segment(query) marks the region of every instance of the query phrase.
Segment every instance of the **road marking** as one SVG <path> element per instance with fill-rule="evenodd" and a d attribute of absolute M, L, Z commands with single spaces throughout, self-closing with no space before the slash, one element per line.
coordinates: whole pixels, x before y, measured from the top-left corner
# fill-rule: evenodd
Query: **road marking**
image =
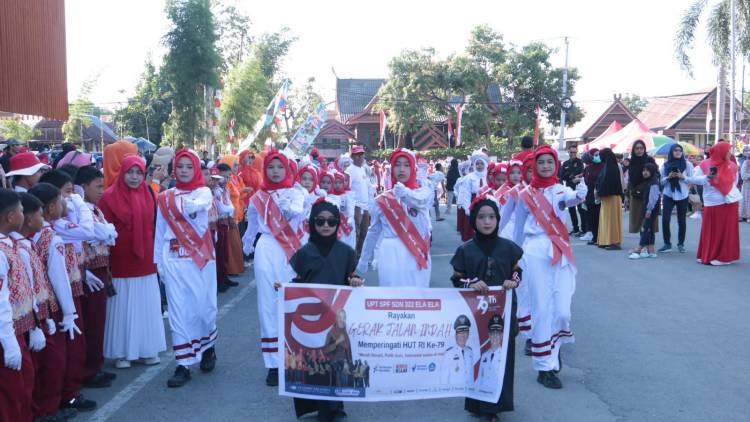
<path fill-rule="evenodd" d="M 146 370 L 104 405 L 97 410 L 87 421 L 94 422 L 103 422 L 108 420 L 141 390 L 163 371 L 173 366 L 162 361 L 162 364 L 151 367 Z M 217 323 L 243 299 L 246 297 L 255 286 L 255 280 L 253 280 L 236 295 L 221 307 L 217 314 Z M 171 359 L 173 356 L 173 352 L 167 352 L 160 355 L 162 359 Z"/>

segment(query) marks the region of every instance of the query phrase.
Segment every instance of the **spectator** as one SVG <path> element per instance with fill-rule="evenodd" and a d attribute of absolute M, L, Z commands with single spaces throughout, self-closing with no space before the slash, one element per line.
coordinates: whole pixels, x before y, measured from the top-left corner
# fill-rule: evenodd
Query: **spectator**
<path fill-rule="evenodd" d="M 689 203 L 688 197 L 689 189 L 687 180 L 693 177 L 693 165 L 685 159 L 683 148 L 675 142 L 670 148 L 668 157 L 661 171 L 661 183 L 663 187 L 663 213 L 662 217 L 664 245 L 658 251 L 662 253 L 672 252 L 670 222 L 673 208 L 677 208 L 678 230 L 678 242 L 677 246 L 680 253 L 686 252 L 684 245 L 686 233 L 686 216 Z"/>
<path fill-rule="evenodd" d="M 628 176 L 627 190 L 629 202 L 629 233 L 640 233 L 642 221 L 644 216 L 645 198 L 634 195 L 634 188 L 641 185 L 645 181 L 642 174 L 645 164 L 648 162 L 655 163 L 654 159 L 647 155 L 645 142 L 641 140 L 636 140 L 632 145 Z"/>
<path fill-rule="evenodd" d="M 601 202 L 600 215 L 597 240 L 599 247 L 609 250 L 620 250 L 622 241 L 622 196 L 623 194 L 621 170 L 614 154 L 610 148 L 606 148 L 599 152 L 603 167 L 596 184 L 596 195 Z M 631 172 L 635 171 L 631 162 Z"/>
<path fill-rule="evenodd" d="M 0 164 L 2 167 L 5 174 L 11 171 L 10 160 L 13 156 L 21 152 L 23 148 L 23 144 L 15 138 L 10 138 L 4 141 L 6 145 L 3 155 L 0 158 Z"/>
<path fill-rule="evenodd" d="M 740 206 L 740 221 L 746 222 L 750 217 L 750 183 L 747 182 L 750 180 L 750 145 L 744 147 L 743 154 L 744 160 L 740 166 L 740 178 L 743 183 L 741 188 L 742 198 Z"/>
<path fill-rule="evenodd" d="M 457 158 L 452 158 L 450 164 L 446 180 L 446 188 L 447 194 L 446 209 L 445 213 L 450 215 L 454 197 L 454 189 L 456 182 L 461 175 L 460 174 L 458 165 L 459 163 Z"/>
<path fill-rule="evenodd" d="M 639 248 L 633 250 L 629 257 L 630 259 L 649 258 L 654 258 L 657 256 L 655 252 L 655 227 L 658 220 L 660 193 L 660 183 L 659 170 L 655 163 L 646 163 L 642 174 L 644 181 L 642 185 L 637 188 L 640 191 L 645 191 L 644 198 L 645 196 L 646 204 L 644 211 L 644 217 L 640 234 Z"/>
<path fill-rule="evenodd" d="M 561 182 L 575 191 L 577 183 L 574 183 L 574 178 L 582 176 L 584 171 L 584 165 L 582 160 L 577 157 L 577 148 L 574 144 L 568 147 L 569 159 L 561 164 L 559 177 Z M 586 226 L 585 211 L 582 203 L 576 207 L 569 207 L 569 211 L 573 228 L 570 234 L 580 238 L 586 231 Z M 579 214 L 580 216 L 580 227 L 579 224 Z"/>
<path fill-rule="evenodd" d="M 438 163 L 435 166 L 435 170 L 429 178 L 434 190 L 434 205 L 436 221 L 444 221 L 444 218 L 441 218 L 440 214 L 439 203 L 439 191 L 445 191 L 445 181 L 446 177 L 442 170 L 442 164 Z"/>
<path fill-rule="evenodd" d="M 584 180 L 588 188 L 587 195 L 585 200 L 587 224 L 588 233 L 580 238 L 587 241 L 589 245 L 597 245 L 600 213 L 600 201 L 595 195 L 595 189 L 598 178 L 604 166 L 602 164 L 598 149 L 595 148 L 590 150 L 587 155 L 589 157 L 584 159 L 586 166 L 584 170 Z"/>

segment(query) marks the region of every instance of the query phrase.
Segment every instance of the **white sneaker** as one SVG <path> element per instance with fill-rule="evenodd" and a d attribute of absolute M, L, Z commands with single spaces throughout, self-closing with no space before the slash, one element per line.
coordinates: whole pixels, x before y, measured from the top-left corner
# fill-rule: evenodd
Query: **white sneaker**
<path fill-rule="evenodd" d="M 131 367 L 131 363 L 129 360 L 123 359 L 117 359 L 114 365 L 116 369 L 126 369 Z"/>
<path fill-rule="evenodd" d="M 647 256 L 649 258 L 656 258 L 659 256 L 655 253 L 648 253 Z"/>
<path fill-rule="evenodd" d="M 588 232 L 579 238 L 582 241 L 588 241 L 586 242 L 593 240 L 593 234 L 592 232 Z"/>
<path fill-rule="evenodd" d="M 716 260 L 712 260 L 711 262 L 710 260 L 710 264 L 714 266 L 722 266 L 729 265 L 732 263 L 730 262 L 724 262 Z"/>
<path fill-rule="evenodd" d="M 160 359 L 157 355 L 156 357 L 138 359 L 138 363 L 145 365 L 155 365 L 160 363 Z"/>
<path fill-rule="evenodd" d="M 642 254 L 641 254 L 634 252 L 627 257 L 630 259 L 634 260 L 639 259 L 643 257 Z"/>
<path fill-rule="evenodd" d="M 641 258 L 648 258 L 650 255 L 650 253 L 645 249 L 641 251 L 639 255 L 640 255 Z"/>
<path fill-rule="evenodd" d="M 700 212 L 697 212 L 693 214 L 688 218 L 693 219 L 702 219 L 702 216 Z"/>
<path fill-rule="evenodd" d="M 163 319 L 167 319 L 169 318 L 169 314 L 168 310 L 165 310 L 162 315 Z"/>

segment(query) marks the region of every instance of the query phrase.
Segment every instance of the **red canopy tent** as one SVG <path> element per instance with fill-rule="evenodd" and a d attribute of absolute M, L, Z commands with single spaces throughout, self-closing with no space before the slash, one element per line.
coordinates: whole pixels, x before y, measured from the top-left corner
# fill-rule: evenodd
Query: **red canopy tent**
<path fill-rule="evenodd" d="M 619 122 L 615 120 L 609 126 L 604 132 L 592 141 L 582 145 L 578 147 L 579 152 L 584 152 L 589 150 L 592 148 L 599 148 L 599 144 L 597 144 L 598 141 L 611 135 L 621 130 L 622 126 Z"/>
<path fill-rule="evenodd" d="M 595 148 L 601 149 L 604 148 L 611 148 L 616 153 L 629 152 L 632 145 L 636 140 L 643 140 L 646 145 L 647 151 L 655 147 L 652 136 L 657 135 L 650 131 L 649 128 L 638 119 L 635 119 L 620 130 L 605 136 L 601 136 L 595 140 L 588 144 L 588 149 Z"/>

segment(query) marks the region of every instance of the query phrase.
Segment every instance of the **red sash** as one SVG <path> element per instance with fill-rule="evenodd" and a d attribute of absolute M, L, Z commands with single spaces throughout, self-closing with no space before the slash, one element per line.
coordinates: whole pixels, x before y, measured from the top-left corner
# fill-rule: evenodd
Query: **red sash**
<path fill-rule="evenodd" d="M 406 247 L 415 258 L 420 269 L 427 269 L 428 265 L 429 251 L 430 247 L 429 242 L 429 233 L 426 238 L 422 238 L 418 230 L 407 214 L 400 202 L 395 197 L 391 190 L 377 197 L 376 201 L 387 220 L 397 234 L 399 238 Z"/>
<path fill-rule="evenodd" d="M 301 248 L 300 240 L 297 235 L 283 215 L 278 206 L 268 192 L 264 191 L 259 191 L 252 197 L 251 202 L 261 215 L 269 215 L 266 221 L 272 234 L 281 247 L 283 248 L 288 260 L 290 260 L 294 253 Z"/>
<path fill-rule="evenodd" d="M 183 214 L 178 208 L 176 202 L 176 195 L 174 189 L 169 189 L 159 195 L 158 202 L 159 208 L 165 220 L 175 235 L 179 244 L 192 259 L 201 271 L 208 262 L 215 259 L 214 254 L 214 245 L 210 230 L 206 230 L 202 238 L 198 234 L 195 230 L 185 218 Z"/>
<path fill-rule="evenodd" d="M 350 225 L 349 225 L 347 217 L 343 214 L 340 214 L 340 219 L 339 232 L 344 234 L 345 235 L 350 235 L 353 229 L 354 228 Z"/>
<path fill-rule="evenodd" d="M 490 193 L 491 191 L 492 193 L 492 188 L 488 185 L 485 186 L 480 188 L 477 193 L 476 196 L 482 196 Z"/>
<path fill-rule="evenodd" d="M 569 236 L 566 225 L 561 221 L 559 217 L 554 211 L 552 206 L 543 194 L 541 190 L 529 186 L 519 194 L 527 207 L 538 223 L 543 229 L 550 239 L 553 246 L 553 254 L 552 265 L 558 263 L 561 259 L 564 254 L 572 264 L 575 265 L 575 261 L 569 241 Z"/>
<path fill-rule="evenodd" d="M 507 198 L 506 194 L 512 189 L 507 185 L 503 185 L 501 188 L 495 191 L 495 197 L 501 205 L 505 205 L 507 202 Z"/>

